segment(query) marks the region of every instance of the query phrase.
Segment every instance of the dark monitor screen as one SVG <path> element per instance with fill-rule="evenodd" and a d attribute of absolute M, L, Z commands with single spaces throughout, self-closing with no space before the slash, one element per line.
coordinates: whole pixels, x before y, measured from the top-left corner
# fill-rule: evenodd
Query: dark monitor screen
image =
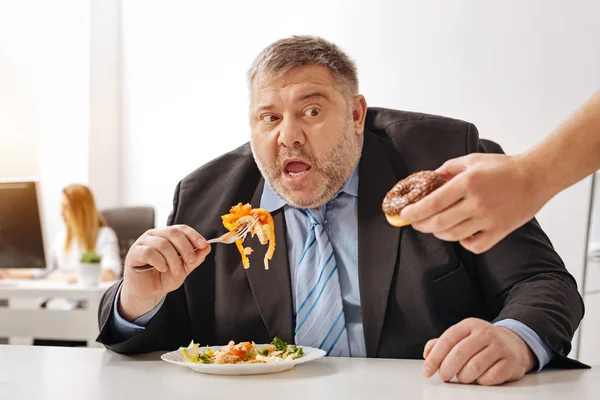
<path fill-rule="evenodd" d="M 44 250 L 44 244 L 37 191 L 37 184 L 33 181 L 11 182 L 0 182 L 0 268 L 46 268 L 46 262 Z"/>

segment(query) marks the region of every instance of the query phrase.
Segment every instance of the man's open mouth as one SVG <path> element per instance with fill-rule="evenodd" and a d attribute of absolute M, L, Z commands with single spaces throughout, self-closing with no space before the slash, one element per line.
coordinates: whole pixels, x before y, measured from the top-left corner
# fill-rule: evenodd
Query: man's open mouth
<path fill-rule="evenodd" d="M 293 177 L 301 176 L 307 173 L 311 169 L 310 165 L 302 161 L 296 160 L 292 160 L 284 162 L 284 169 L 285 173 Z"/>

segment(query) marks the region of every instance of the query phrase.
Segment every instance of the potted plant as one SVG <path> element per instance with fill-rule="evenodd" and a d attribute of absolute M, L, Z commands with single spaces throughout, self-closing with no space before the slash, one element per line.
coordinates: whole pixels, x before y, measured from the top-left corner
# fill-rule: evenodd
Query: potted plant
<path fill-rule="evenodd" d="M 83 253 L 80 260 L 78 276 L 78 282 L 84 286 L 98 286 L 101 279 L 102 273 L 101 264 L 102 257 L 93 250 Z"/>

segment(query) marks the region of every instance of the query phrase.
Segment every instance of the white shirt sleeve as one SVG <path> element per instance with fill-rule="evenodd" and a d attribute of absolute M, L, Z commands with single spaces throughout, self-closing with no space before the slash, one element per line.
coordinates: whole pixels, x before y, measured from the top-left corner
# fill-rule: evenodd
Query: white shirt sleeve
<path fill-rule="evenodd" d="M 120 257 L 118 240 L 115 231 L 108 227 L 103 227 L 99 229 L 96 245 L 96 252 L 102 257 L 101 264 L 102 268 L 104 269 L 113 271 L 117 277 L 121 276 L 122 270 L 122 265 Z"/>

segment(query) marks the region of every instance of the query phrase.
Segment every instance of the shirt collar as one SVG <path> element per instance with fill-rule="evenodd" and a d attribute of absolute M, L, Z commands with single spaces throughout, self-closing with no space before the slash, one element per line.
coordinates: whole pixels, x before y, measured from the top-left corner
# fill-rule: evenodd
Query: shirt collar
<path fill-rule="evenodd" d="M 288 204 L 275 193 L 267 182 L 265 181 L 264 187 L 259 206 L 269 212 L 273 212 Z M 359 165 L 358 162 L 353 171 L 336 196 L 343 192 L 354 197 L 358 197 L 359 176 L 358 173 Z"/>
<path fill-rule="evenodd" d="M 271 213 L 286 205 L 286 202 L 277 195 L 275 193 L 271 188 L 267 181 L 265 180 L 264 188 L 262 194 L 260 202 L 260 208 L 264 209 Z"/>

